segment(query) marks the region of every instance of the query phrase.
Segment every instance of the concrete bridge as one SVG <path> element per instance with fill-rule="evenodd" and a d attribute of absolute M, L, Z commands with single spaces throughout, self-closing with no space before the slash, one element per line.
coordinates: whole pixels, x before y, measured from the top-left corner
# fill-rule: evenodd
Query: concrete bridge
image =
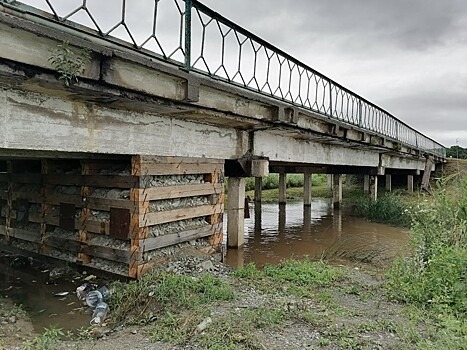
<path fill-rule="evenodd" d="M 201 161 L 218 160 L 225 165 L 225 175 L 229 177 L 228 216 L 228 241 L 230 246 L 240 246 L 243 241 L 244 177 L 255 176 L 260 189 L 262 177 L 271 172 L 280 174 L 281 201 L 285 201 L 285 173 L 305 173 L 305 206 L 310 202 L 310 173 L 333 173 L 335 186 L 334 201 L 337 207 L 342 199 L 342 174 L 365 174 L 365 191 L 376 197 L 378 176 L 386 175 L 386 186 L 390 188 L 392 174 L 408 176 L 408 186 L 413 189 L 413 176 L 425 175 L 425 182 L 434 167 L 445 160 L 445 148 L 377 106 L 328 78 L 194 0 L 164 0 L 156 2 L 154 12 L 147 12 L 154 24 L 149 32 L 135 34 L 125 15 L 134 4 L 124 2 L 118 10 L 121 15 L 105 32 L 86 1 L 75 9 L 60 12 L 59 1 L 44 1 L 38 9 L 26 4 L 39 2 L 0 0 L 0 157 L 5 172 L 15 160 L 74 159 L 114 160 L 129 157 L 181 157 Z M 164 47 L 157 31 L 157 6 L 172 6 L 176 9 L 173 21 L 177 23 L 174 50 Z M 157 43 L 155 51 L 149 48 L 149 42 Z"/>

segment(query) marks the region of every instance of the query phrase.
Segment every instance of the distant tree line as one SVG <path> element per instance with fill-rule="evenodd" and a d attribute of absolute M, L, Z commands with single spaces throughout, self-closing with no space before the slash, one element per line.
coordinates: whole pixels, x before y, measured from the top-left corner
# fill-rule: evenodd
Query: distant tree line
<path fill-rule="evenodd" d="M 457 158 L 462 159 L 467 159 L 467 148 L 465 148 L 455 145 L 457 146 L 452 146 L 448 148 L 446 153 L 447 157 Z"/>

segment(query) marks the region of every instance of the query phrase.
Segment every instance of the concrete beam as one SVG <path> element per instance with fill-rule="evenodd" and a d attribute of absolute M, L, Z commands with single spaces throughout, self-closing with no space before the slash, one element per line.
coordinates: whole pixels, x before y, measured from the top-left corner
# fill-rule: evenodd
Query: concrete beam
<path fill-rule="evenodd" d="M 227 246 L 233 248 L 240 248 L 244 243 L 244 222 L 245 188 L 245 178 L 228 177 L 228 192 L 227 215 Z"/>

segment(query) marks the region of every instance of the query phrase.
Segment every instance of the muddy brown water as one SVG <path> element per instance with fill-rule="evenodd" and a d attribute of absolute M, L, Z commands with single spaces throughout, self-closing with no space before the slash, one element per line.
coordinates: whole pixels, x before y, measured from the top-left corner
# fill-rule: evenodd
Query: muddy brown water
<path fill-rule="evenodd" d="M 324 257 L 331 261 L 348 262 L 367 260 L 372 263 L 384 263 L 390 260 L 402 249 L 407 246 L 407 230 L 369 222 L 362 219 L 349 216 L 340 211 L 333 211 L 328 199 L 314 199 L 311 206 L 304 209 L 302 202 L 293 202 L 286 205 L 266 204 L 256 208 L 251 207 L 251 218 L 246 220 L 245 245 L 240 249 L 227 249 L 226 262 L 233 267 L 238 267 L 253 261 L 259 266 L 269 263 L 276 263 L 286 258 L 300 258 L 307 256 L 313 259 Z M 75 271 L 64 275 L 64 277 L 54 280 L 48 277 L 53 266 L 30 265 L 22 266 L 10 266 L 14 256 L 0 251 L 0 296 L 8 298 L 21 305 L 31 318 L 36 332 L 42 332 L 44 327 L 55 325 L 65 330 L 73 330 L 88 327 L 92 311 L 80 303 L 75 295 L 76 287 L 80 285 L 84 276 Z M 60 297 L 55 295 L 61 292 L 69 292 L 68 296 Z M 95 281 L 100 285 L 105 284 L 105 280 Z"/>
<path fill-rule="evenodd" d="M 373 223 L 360 218 L 353 217 L 340 210 L 333 210 L 329 199 L 313 199 L 311 207 L 304 207 L 302 202 L 294 202 L 284 205 L 274 204 L 250 205 L 250 218 L 245 220 L 245 243 L 242 249 L 227 249 L 226 262 L 230 265 L 237 268 L 249 262 L 253 262 L 258 266 L 277 263 L 284 259 L 291 258 L 299 259 L 306 256 L 312 259 L 326 258 L 332 262 L 345 263 L 363 262 L 378 265 L 383 265 L 393 260 L 395 256 L 407 249 L 408 239 L 408 230 L 381 224 Z"/>

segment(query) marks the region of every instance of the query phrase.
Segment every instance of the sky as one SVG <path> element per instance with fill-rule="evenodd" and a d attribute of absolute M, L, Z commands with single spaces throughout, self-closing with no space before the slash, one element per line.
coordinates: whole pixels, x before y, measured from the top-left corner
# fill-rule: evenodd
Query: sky
<path fill-rule="evenodd" d="M 446 146 L 459 145 L 467 148 L 467 0 L 239 0 L 201 0 L 208 6 L 311 67 L 386 110 L 409 125 Z M 183 0 L 159 0 L 157 31 L 159 43 L 166 54 L 177 60 L 183 60 L 179 47 L 180 11 L 175 5 L 183 6 Z M 146 48 L 160 53 L 161 49 L 151 35 L 155 0 L 129 0 L 125 21 L 135 41 Z M 120 22 L 122 0 L 87 0 L 87 6 L 105 33 Z M 213 71 L 219 64 L 220 41 L 207 41 L 205 47 L 208 67 Z M 204 61 L 197 59 L 202 44 L 199 40 L 201 31 L 200 20 L 194 15 L 193 53 L 196 66 L 203 69 Z M 80 6 L 83 0 L 50 0 L 60 16 L 64 16 Z M 235 69 L 237 52 L 226 47 L 226 66 L 231 77 Z M 93 26 L 84 11 L 79 11 L 69 19 L 86 25 Z M 132 40 L 121 24 L 110 34 L 127 40 Z M 46 0 L 21 0 L 27 4 L 47 10 Z M 210 37 L 219 36 L 219 31 L 213 22 L 206 27 Z M 245 53 L 243 60 L 251 65 L 251 56 L 249 62 Z M 227 39 L 233 40 L 230 34 Z"/>
<path fill-rule="evenodd" d="M 467 1 L 463 0 L 290 0 L 234 0 L 204 0 L 205 4 L 322 73 L 388 111 L 411 126 L 446 146 L 457 145 L 467 147 Z"/>

